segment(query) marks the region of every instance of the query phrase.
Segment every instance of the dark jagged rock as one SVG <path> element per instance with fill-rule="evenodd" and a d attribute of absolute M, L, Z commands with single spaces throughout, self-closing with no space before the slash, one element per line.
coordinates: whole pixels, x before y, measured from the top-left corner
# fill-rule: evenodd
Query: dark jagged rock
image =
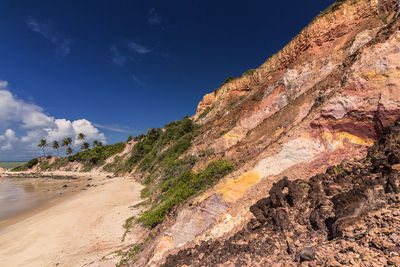
<path fill-rule="evenodd" d="M 165 262 L 165 266 L 179 266 L 183 264 L 194 266 L 215 266 L 229 262 L 235 266 L 247 266 L 254 264 L 258 266 L 275 265 L 272 263 L 291 264 L 295 261 L 302 262 L 306 261 L 315 262 L 316 254 L 320 259 L 325 257 L 326 262 L 343 265 L 352 265 L 353 260 L 348 252 L 369 255 L 377 255 L 380 263 L 400 265 L 398 242 L 400 234 L 400 220 L 390 217 L 390 212 L 400 209 L 399 174 L 398 167 L 393 165 L 398 164 L 400 152 L 400 119 L 392 127 L 383 129 L 384 134 L 376 144 L 370 148 L 367 157 L 360 161 L 344 161 L 337 166 L 328 167 L 325 174 L 318 174 L 307 180 L 289 180 L 287 176 L 273 184 L 268 197 L 261 199 L 251 206 L 250 210 L 254 217 L 245 227 L 227 240 L 203 242 L 200 246 L 179 251 L 176 255 L 169 255 Z M 339 253 L 343 259 L 336 257 L 335 253 Z M 398 211 L 396 217 L 400 216 Z"/>

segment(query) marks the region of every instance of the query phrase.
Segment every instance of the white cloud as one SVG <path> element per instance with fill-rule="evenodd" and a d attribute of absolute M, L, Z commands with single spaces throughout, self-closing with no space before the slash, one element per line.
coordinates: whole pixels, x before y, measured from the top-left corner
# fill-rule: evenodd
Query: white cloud
<path fill-rule="evenodd" d="M 116 45 L 112 45 L 110 48 L 113 63 L 119 66 L 122 66 L 127 62 L 128 58 L 121 53 Z"/>
<path fill-rule="evenodd" d="M 152 49 L 149 48 L 145 46 L 134 41 L 130 41 L 128 42 L 124 42 L 121 44 L 111 44 L 110 49 L 112 61 L 115 65 L 120 66 L 124 66 L 128 61 L 132 61 L 137 58 L 138 55 L 144 55 L 148 54 L 152 52 Z"/>
<path fill-rule="evenodd" d="M 17 141 L 18 140 L 15 135 L 15 132 L 11 129 L 7 129 L 3 135 L 0 135 L 0 150 L 3 151 L 7 150 L 11 150 L 13 147 L 12 143 Z"/>
<path fill-rule="evenodd" d="M 55 140 L 60 141 L 67 137 L 74 138 L 73 147 L 76 152 L 80 148 L 81 141 L 75 140 L 76 134 L 83 133 L 87 136 L 85 141 L 92 142 L 95 140 L 101 141 L 104 145 L 106 142 L 106 138 L 90 121 L 83 119 L 72 121 L 65 119 L 58 119 L 44 113 L 43 108 L 34 104 L 25 102 L 14 95 L 6 88 L 0 89 L 0 160 L 16 160 L 20 159 L 25 160 L 32 157 L 40 155 L 40 151 L 37 147 L 38 140 L 45 138 L 49 144 Z M 7 82 L 0 80 L 0 84 L 7 86 Z M 16 131 L 20 137 L 18 139 Z M 50 152 L 50 148 L 47 150 Z"/>
<path fill-rule="evenodd" d="M 72 40 L 68 38 L 63 34 L 53 29 L 52 25 L 49 23 L 42 22 L 37 20 L 30 16 L 25 20 L 29 29 L 40 34 L 56 46 L 56 53 L 59 55 L 64 56 L 68 55 L 71 51 L 71 48 Z"/>
<path fill-rule="evenodd" d="M 131 75 L 132 78 L 134 82 L 141 86 L 143 86 L 145 83 L 139 78 L 135 75 Z"/>
<path fill-rule="evenodd" d="M 128 48 L 133 51 L 139 54 L 146 54 L 151 52 L 151 49 L 148 48 L 140 44 L 139 44 L 136 42 L 131 41 L 128 45 Z"/>
<path fill-rule="evenodd" d="M 36 105 L 28 103 L 13 96 L 11 92 L 6 89 L 0 89 L 0 123 L 5 124 L 11 121 L 22 122 L 21 126 L 28 129 L 38 127 L 50 127 L 54 126 L 54 118 L 50 117 L 43 113 L 43 109 Z"/>
<path fill-rule="evenodd" d="M 155 26 L 160 25 L 162 21 L 161 16 L 157 13 L 155 8 L 151 8 L 149 11 L 149 13 L 147 21 L 149 25 Z"/>
<path fill-rule="evenodd" d="M 93 123 L 94 126 L 99 128 L 108 130 L 121 133 L 136 133 L 141 131 L 133 130 L 132 130 L 128 127 L 121 127 L 117 125 L 107 125 L 95 123 Z"/>

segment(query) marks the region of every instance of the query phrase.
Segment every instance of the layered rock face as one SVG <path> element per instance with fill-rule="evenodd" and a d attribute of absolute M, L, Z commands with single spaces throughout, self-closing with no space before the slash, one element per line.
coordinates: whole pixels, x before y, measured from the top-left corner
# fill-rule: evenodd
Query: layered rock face
<path fill-rule="evenodd" d="M 389 215 L 399 205 L 389 201 L 391 195 L 383 193 L 351 171 L 348 175 L 338 178 L 339 173 L 327 173 L 321 176 L 314 176 L 319 172 L 324 173 L 329 166 L 338 164 L 345 159 L 361 159 L 365 157 L 368 147 L 384 135 L 384 128 L 392 124 L 400 115 L 400 41 L 399 2 L 392 0 L 348 0 L 336 5 L 332 10 L 320 15 L 283 49 L 252 73 L 227 83 L 214 93 L 205 96 L 199 104 L 194 118 L 201 126 L 200 132 L 188 153 L 200 158 L 195 168 L 201 168 L 213 159 L 225 157 L 231 160 L 237 167 L 236 171 L 202 194 L 170 212 L 166 221 L 154 230 L 151 241 L 145 244 L 137 259 L 136 266 L 157 266 L 163 264 L 168 255 L 167 265 L 182 264 L 198 266 L 220 266 L 275 263 L 288 264 L 294 260 L 295 253 L 301 248 L 326 242 L 323 252 L 337 247 L 337 243 L 331 243 L 331 238 L 342 238 L 346 234 L 338 220 L 343 217 L 343 222 L 347 222 L 353 206 L 361 215 L 364 211 L 359 205 L 385 207 L 382 212 Z M 382 174 L 382 180 L 376 186 L 385 187 L 388 177 Z M 360 203 L 353 199 L 340 194 L 346 194 L 360 196 Z M 215 152 L 205 157 L 198 156 L 206 150 Z M 252 236 L 262 243 L 258 244 L 248 243 Z M 257 201 L 267 196 L 272 187 L 270 200 Z M 378 174 L 368 170 L 368 177 Z M 353 186 L 358 183 L 363 186 L 361 190 Z M 257 216 L 258 220 L 254 222 L 252 212 Z M 388 264 L 389 258 L 380 253 Z M 250 229 L 243 229 L 250 221 Z M 279 256 L 267 260 L 274 253 Z M 310 182 L 300 181 L 312 177 Z M 237 259 L 233 260 L 235 253 L 239 253 Z M 359 170 L 366 166 L 359 163 Z M 376 219 L 376 226 L 382 222 Z M 289 179 L 281 180 L 285 175 Z"/>
<path fill-rule="evenodd" d="M 290 180 L 286 177 L 273 184 L 268 197 L 261 199 L 251 206 L 250 210 L 254 216 L 243 229 L 226 239 L 203 242 L 193 247 L 180 251 L 175 255 L 168 256 L 165 266 L 181 266 L 185 264 L 192 266 L 297 266 L 300 262 L 302 266 L 398 266 L 400 262 L 400 181 L 399 176 L 400 164 L 400 119 L 392 127 L 383 129 L 383 135 L 377 144 L 369 150 L 365 160 L 355 161 L 344 160 L 340 165 L 329 167 L 325 173 L 318 174 L 306 180 Z"/>
<path fill-rule="evenodd" d="M 344 161 L 340 165 L 328 167 L 326 173 L 317 174 L 307 180 L 289 180 L 285 177 L 273 185 L 268 197 L 259 200 L 250 209 L 254 216 L 244 228 L 225 240 L 212 240 L 181 251 L 175 255 L 167 257 L 166 266 L 180 266 L 184 264 L 194 266 L 297 266 L 300 262 L 302 266 L 369 266 L 400 265 L 400 238 L 400 186 L 399 172 L 400 168 L 400 119 L 392 127 L 384 129 L 384 135 L 375 146 L 370 149 L 366 159 L 358 161 Z"/>

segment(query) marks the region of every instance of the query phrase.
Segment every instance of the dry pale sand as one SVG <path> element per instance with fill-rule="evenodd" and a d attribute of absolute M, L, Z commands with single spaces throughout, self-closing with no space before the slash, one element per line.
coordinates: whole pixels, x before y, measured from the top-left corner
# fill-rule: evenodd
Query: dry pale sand
<path fill-rule="evenodd" d="M 87 265 L 96 260 L 95 266 L 111 265 L 97 260 L 103 256 L 134 240 L 134 234 L 121 243 L 121 238 L 124 232 L 122 225 L 127 218 L 139 212 L 134 209 L 128 208 L 140 201 L 140 190 L 144 187 L 128 178 L 119 178 L 107 179 L 103 176 L 90 175 L 93 179 L 92 184 L 96 185 L 80 192 L 63 198 L 53 205 L 31 216 L 0 230 L 0 266 L 80 266 Z"/>

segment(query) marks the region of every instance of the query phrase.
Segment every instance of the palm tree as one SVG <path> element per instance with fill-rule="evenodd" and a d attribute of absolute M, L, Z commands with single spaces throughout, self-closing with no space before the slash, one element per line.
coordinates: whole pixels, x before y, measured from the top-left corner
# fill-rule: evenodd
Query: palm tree
<path fill-rule="evenodd" d="M 97 147 L 99 144 L 100 143 L 96 140 L 94 140 L 93 143 L 93 147 Z"/>
<path fill-rule="evenodd" d="M 38 144 L 38 148 L 39 147 L 43 149 L 43 154 L 45 157 L 45 153 L 44 148 L 48 146 L 47 143 L 46 139 L 41 139 Z"/>
<path fill-rule="evenodd" d="M 62 144 L 63 147 L 66 147 L 66 155 L 70 144 L 72 143 L 72 139 L 70 137 L 66 137 L 68 138 L 63 139 Z M 71 152 L 72 154 L 72 150 L 71 148 Z"/>
<path fill-rule="evenodd" d="M 82 151 L 83 150 L 87 150 L 90 146 L 91 145 L 87 142 L 83 142 L 81 146 Z"/>
<path fill-rule="evenodd" d="M 82 133 L 79 133 L 77 136 L 77 140 L 81 141 L 85 139 L 86 139 L 86 135 Z"/>
<path fill-rule="evenodd" d="M 56 150 L 57 150 L 57 156 L 60 154 L 58 153 L 59 145 L 58 140 L 57 142 L 56 140 L 52 142 L 52 148 Z"/>
<path fill-rule="evenodd" d="M 66 154 L 69 155 L 73 153 L 73 152 L 72 148 L 68 147 L 66 150 Z"/>

